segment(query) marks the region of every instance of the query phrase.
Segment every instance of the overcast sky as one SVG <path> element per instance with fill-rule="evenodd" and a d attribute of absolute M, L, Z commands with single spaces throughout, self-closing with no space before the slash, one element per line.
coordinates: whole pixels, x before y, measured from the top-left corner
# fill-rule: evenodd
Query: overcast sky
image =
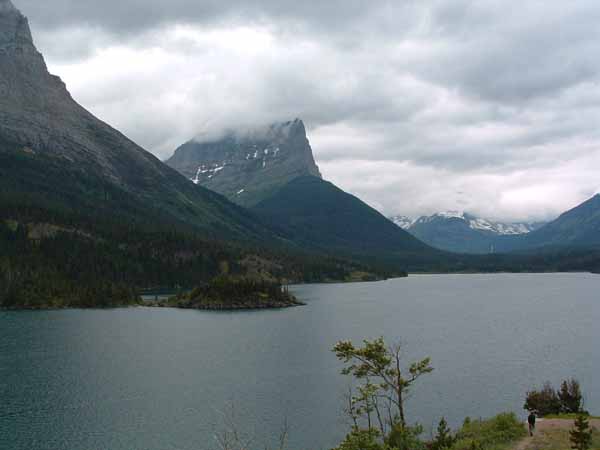
<path fill-rule="evenodd" d="M 44 54 L 51 72 L 61 76 L 76 100 L 163 160 L 179 145 L 197 135 L 217 132 L 224 128 L 300 118 L 305 121 L 318 164 L 325 177 L 387 214 L 423 215 L 442 210 L 465 210 L 487 217 L 506 220 L 549 219 L 600 191 L 600 3 L 596 0 L 543 1 L 481 0 L 302 0 L 12 0 L 30 20 L 37 46 Z"/>

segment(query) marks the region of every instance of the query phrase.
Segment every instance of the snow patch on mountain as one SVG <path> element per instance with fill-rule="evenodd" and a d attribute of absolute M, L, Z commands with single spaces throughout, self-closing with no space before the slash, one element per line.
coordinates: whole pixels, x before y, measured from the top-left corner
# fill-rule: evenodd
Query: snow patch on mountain
<path fill-rule="evenodd" d="M 203 178 L 210 179 L 212 178 L 221 171 L 227 166 L 227 162 L 223 162 L 222 164 L 212 164 L 212 166 L 202 165 L 198 168 L 195 176 L 190 180 L 195 184 L 200 184 Z"/>
<path fill-rule="evenodd" d="M 401 228 L 405 230 L 408 230 L 413 225 L 415 221 L 409 217 L 403 216 L 399 215 L 401 216 L 398 216 L 390 217 L 390 220 L 395 224 Z"/>

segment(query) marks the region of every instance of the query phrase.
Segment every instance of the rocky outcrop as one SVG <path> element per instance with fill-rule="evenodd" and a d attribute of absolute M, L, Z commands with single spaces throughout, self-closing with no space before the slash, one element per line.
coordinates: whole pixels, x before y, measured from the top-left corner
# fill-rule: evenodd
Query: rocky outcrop
<path fill-rule="evenodd" d="M 322 177 L 315 162 L 304 124 L 300 119 L 289 122 L 278 123 L 259 129 L 243 132 L 229 132 L 221 139 L 205 142 L 190 141 L 177 149 L 174 154 L 166 163 L 194 182 L 226 196 L 232 201 L 245 206 L 253 206 L 295 178 L 307 175 Z"/>

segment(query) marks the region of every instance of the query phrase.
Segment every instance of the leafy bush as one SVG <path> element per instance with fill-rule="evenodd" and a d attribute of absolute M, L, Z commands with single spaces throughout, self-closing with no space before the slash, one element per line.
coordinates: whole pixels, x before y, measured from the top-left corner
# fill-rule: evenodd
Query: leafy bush
<path fill-rule="evenodd" d="M 354 429 L 335 450 L 392 450 L 386 445 L 380 444 L 378 440 L 379 434 L 375 429 L 367 430 Z"/>
<path fill-rule="evenodd" d="M 539 416 L 544 416 L 552 414 L 559 414 L 561 411 L 561 402 L 556 391 L 554 389 L 550 383 L 546 383 L 541 391 L 531 391 L 527 393 L 526 401 L 524 407 L 525 410 L 532 412 Z"/>
<path fill-rule="evenodd" d="M 397 423 L 393 428 L 385 440 L 385 442 L 391 449 L 398 450 L 422 450 L 425 448 L 425 444 L 418 438 L 423 432 L 423 428 L 417 425 L 412 427 L 410 426 L 404 426 L 400 423 Z"/>
<path fill-rule="evenodd" d="M 457 442 L 453 445 L 452 450 L 470 450 L 474 448 L 485 450 L 499 448 L 504 444 L 510 444 L 520 439 L 526 435 L 526 431 L 523 424 L 514 413 L 505 413 L 487 420 L 466 420 L 462 427 L 458 432 L 456 436 Z"/>
<path fill-rule="evenodd" d="M 546 383 L 541 391 L 532 391 L 528 392 L 524 408 L 528 411 L 532 412 L 539 416 L 543 416 L 563 414 L 577 414 L 582 412 L 583 397 L 581 391 L 579 382 L 574 379 L 562 381 L 560 390 L 556 391 L 550 383 Z"/>

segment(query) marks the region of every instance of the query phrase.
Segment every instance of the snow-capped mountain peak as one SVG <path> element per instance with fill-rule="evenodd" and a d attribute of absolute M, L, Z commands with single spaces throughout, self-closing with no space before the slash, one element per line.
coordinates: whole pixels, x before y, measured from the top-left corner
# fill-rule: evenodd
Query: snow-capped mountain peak
<path fill-rule="evenodd" d="M 402 215 L 394 216 L 390 218 L 395 224 L 406 230 L 409 230 L 417 226 L 428 224 L 434 222 L 438 222 L 456 220 L 461 220 L 472 229 L 496 235 L 517 235 L 530 233 L 542 225 L 538 223 L 505 223 L 477 217 L 466 212 L 454 211 L 442 211 L 429 216 L 422 216 L 415 220 Z"/>

